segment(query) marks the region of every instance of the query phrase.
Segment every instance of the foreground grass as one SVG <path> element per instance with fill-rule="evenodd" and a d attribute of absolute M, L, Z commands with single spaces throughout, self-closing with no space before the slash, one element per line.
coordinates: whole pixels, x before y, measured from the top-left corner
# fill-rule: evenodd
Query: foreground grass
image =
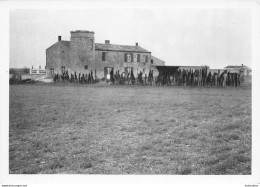
<path fill-rule="evenodd" d="M 100 174 L 175 174 L 179 175 L 186 174 L 251 174 L 251 88 L 228 88 L 224 89 L 214 88 L 153 87 L 100 86 L 84 86 L 28 85 L 15 85 L 10 87 L 10 110 L 9 167 L 10 173 L 77 173 Z"/>

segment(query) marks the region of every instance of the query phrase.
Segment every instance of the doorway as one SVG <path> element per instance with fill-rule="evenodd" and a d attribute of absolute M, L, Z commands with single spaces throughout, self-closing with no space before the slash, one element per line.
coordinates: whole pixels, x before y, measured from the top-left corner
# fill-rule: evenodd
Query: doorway
<path fill-rule="evenodd" d="M 115 68 L 111 67 L 104 67 L 104 78 L 108 78 L 108 75 L 110 78 L 110 72 Z"/>

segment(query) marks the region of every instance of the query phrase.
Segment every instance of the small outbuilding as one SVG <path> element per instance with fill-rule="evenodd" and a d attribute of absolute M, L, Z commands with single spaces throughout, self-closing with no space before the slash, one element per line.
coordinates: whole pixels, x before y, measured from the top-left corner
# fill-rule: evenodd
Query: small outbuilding
<path fill-rule="evenodd" d="M 226 70 L 230 72 L 235 72 L 240 73 L 240 78 L 242 83 L 245 84 L 251 84 L 252 78 L 252 69 L 249 67 L 242 64 L 241 66 L 236 66 L 230 65 L 225 67 L 224 70 Z"/>
<path fill-rule="evenodd" d="M 252 74 L 252 69 L 249 67 L 242 64 L 241 66 L 236 66 L 230 65 L 225 67 L 224 70 L 231 71 L 237 71 L 241 74 L 239 75 L 246 76 L 251 76 Z"/>

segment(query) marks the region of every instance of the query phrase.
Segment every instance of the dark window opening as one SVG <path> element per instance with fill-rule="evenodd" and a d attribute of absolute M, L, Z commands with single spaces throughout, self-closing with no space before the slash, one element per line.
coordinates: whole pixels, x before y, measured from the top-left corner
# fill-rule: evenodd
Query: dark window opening
<path fill-rule="evenodd" d="M 90 50 L 93 51 L 93 42 L 94 44 L 93 39 L 90 39 L 90 43 L 91 47 L 90 45 Z"/>
<path fill-rule="evenodd" d="M 137 62 L 140 62 L 140 54 L 137 54 Z"/>
<path fill-rule="evenodd" d="M 88 68 L 88 65 L 85 65 L 85 70 L 89 69 Z"/>
<path fill-rule="evenodd" d="M 102 52 L 102 61 L 106 61 L 106 52 Z"/>
<path fill-rule="evenodd" d="M 133 72 L 133 67 L 125 67 L 125 75 L 127 75 L 131 73 L 132 70 Z"/>
<path fill-rule="evenodd" d="M 153 59 L 151 59 L 151 64 L 153 64 Z"/>

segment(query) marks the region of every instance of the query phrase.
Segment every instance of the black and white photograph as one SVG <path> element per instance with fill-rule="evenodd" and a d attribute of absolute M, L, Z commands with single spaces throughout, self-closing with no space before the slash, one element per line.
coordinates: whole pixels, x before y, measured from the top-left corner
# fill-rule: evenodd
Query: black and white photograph
<path fill-rule="evenodd" d="M 254 155 L 254 150 L 259 148 L 259 144 L 255 144 L 259 129 L 253 113 L 257 115 L 257 111 L 252 107 L 253 103 L 259 103 L 259 99 L 252 94 L 259 83 L 253 84 L 256 78 L 251 75 L 259 72 L 255 64 L 260 63 L 256 56 L 260 33 L 257 14 L 260 6 L 260 1 L 238 1 L 232 4 L 221 2 L 211 4 L 201 1 L 179 4 L 169 1 L 107 1 L 89 1 L 79 4 L 67 1 L 63 4 L 56 1 L 43 3 L 21 2 L 16 5 L 14 1 L 7 6 L 6 2 L 1 2 L 4 6 L 8 7 L 6 32 L 1 33 L 1 37 L 6 40 L 4 48 L 8 53 L 4 73 L 5 96 L 2 97 L 6 111 L 1 114 L 1 135 L 1 145 L 6 156 L 3 175 L 8 177 L 1 182 L 2 186 L 13 184 L 29 186 L 30 182 L 15 182 L 14 178 L 21 180 L 23 176 L 33 177 L 76 176 L 84 177 L 97 176 L 111 176 L 163 177 L 167 176 L 169 180 L 184 176 L 182 182 L 190 182 L 189 177 L 199 177 L 201 181 L 210 177 L 230 177 L 242 186 L 258 186 L 260 182 L 255 176 L 259 171 L 259 163 L 252 160 L 260 155 L 258 150 Z M 8 37 L 2 36 L 8 32 Z"/>

